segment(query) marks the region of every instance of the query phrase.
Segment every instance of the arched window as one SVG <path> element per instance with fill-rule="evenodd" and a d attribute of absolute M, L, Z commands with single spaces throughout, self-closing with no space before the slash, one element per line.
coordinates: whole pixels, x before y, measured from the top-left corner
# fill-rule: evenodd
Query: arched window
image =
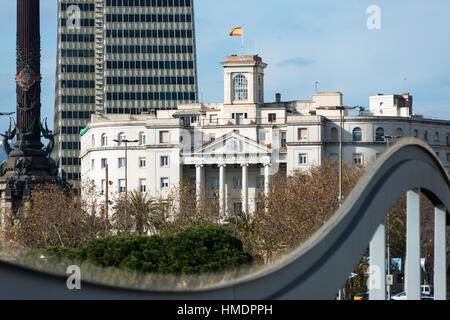
<path fill-rule="evenodd" d="M 448 146 L 450 146 L 450 133 L 447 133 L 446 139 L 447 145 Z"/>
<path fill-rule="evenodd" d="M 362 141 L 362 132 L 361 128 L 357 127 L 353 129 L 353 140 L 354 142 L 358 142 Z"/>
<path fill-rule="evenodd" d="M 146 143 L 146 136 L 144 132 L 140 132 L 139 135 L 139 144 L 141 145 L 145 145 Z"/>
<path fill-rule="evenodd" d="M 126 137 L 125 133 L 121 132 L 123 133 L 119 133 L 118 138 L 119 143 L 117 144 L 120 146 L 121 146 L 126 144 L 122 141 L 126 140 Z"/>
<path fill-rule="evenodd" d="M 102 134 L 101 139 L 101 146 L 107 146 L 107 136 L 104 132 L 104 134 Z"/>
<path fill-rule="evenodd" d="M 403 135 L 403 130 L 400 128 L 399 127 L 396 131 L 396 136 L 398 137 L 402 137 Z"/>
<path fill-rule="evenodd" d="M 426 129 L 424 132 L 424 141 L 428 142 L 428 132 Z"/>
<path fill-rule="evenodd" d="M 331 140 L 333 141 L 337 141 L 338 139 L 338 132 L 337 128 L 332 127 L 330 132 L 331 134 Z"/>
<path fill-rule="evenodd" d="M 376 129 L 376 137 L 375 141 L 378 142 L 383 142 L 384 140 L 384 129 L 380 127 Z"/>
<path fill-rule="evenodd" d="M 248 99 L 248 81 L 244 74 L 239 74 L 233 77 L 233 100 L 238 101 L 244 101 Z"/>
<path fill-rule="evenodd" d="M 91 146 L 94 147 L 95 147 L 95 137 L 92 133 L 91 140 Z"/>

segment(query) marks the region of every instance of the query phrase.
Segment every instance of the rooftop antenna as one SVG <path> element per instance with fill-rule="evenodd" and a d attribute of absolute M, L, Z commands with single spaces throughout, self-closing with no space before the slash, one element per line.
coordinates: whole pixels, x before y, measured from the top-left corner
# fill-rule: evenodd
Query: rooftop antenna
<path fill-rule="evenodd" d="M 318 91 L 318 84 L 320 83 L 317 79 L 315 82 L 314 80 L 315 90 L 316 94 Z"/>

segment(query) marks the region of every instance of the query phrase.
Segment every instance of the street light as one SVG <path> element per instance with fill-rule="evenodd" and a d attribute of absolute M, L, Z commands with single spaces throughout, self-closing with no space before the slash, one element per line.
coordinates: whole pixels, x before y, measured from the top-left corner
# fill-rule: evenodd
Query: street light
<path fill-rule="evenodd" d="M 386 217 L 386 236 L 387 254 L 388 276 L 392 275 L 391 274 L 390 250 L 390 234 L 389 230 L 390 226 L 390 217 L 389 210 Z M 383 135 L 382 138 L 386 141 L 386 145 L 388 149 L 390 145 L 391 140 L 392 141 L 396 141 L 395 140 L 402 137 L 397 135 L 398 136 Z M 389 300 L 391 299 L 391 295 L 390 284 L 388 284 L 387 287 L 387 299 Z"/>
<path fill-rule="evenodd" d="M 346 110 L 352 110 L 358 108 L 363 111 L 363 107 L 359 106 L 349 107 L 351 106 L 330 106 L 328 107 L 319 107 L 315 109 L 320 110 L 340 110 L 340 123 L 339 146 L 339 194 L 338 199 L 339 203 L 339 207 L 341 207 L 343 202 L 343 189 L 342 182 L 343 160 L 343 126 L 344 116 L 343 112 Z M 338 295 L 338 300 L 342 300 L 342 289 L 340 289 Z"/>
<path fill-rule="evenodd" d="M 346 110 L 352 110 L 358 108 L 363 109 L 363 107 L 359 106 L 349 107 L 351 106 L 331 106 L 329 107 L 318 107 L 317 110 L 339 110 L 340 112 L 340 124 L 339 145 L 339 194 L 338 198 L 339 202 L 339 206 L 341 206 L 343 201 L 343 194 L 342 190 L 343 188 L 342 183 L 343 151 L 343 127 L 344 117 L 343 112 Z"/>
<path fill-rule="evenodd" d="M 121 143 L 125 143 L 125 199 L 127 199 L 127 192 L 128 188 L 127 179 L 128 174 L 127 173 L 128 164 L 127 155 L 127 147 L 128 143 L 134 143 L 139 141 L 140 140 L 136 140 L 118 139 L 120 140 L 115 139 L 112 141 L 119 143 L 119 147 Z"/>

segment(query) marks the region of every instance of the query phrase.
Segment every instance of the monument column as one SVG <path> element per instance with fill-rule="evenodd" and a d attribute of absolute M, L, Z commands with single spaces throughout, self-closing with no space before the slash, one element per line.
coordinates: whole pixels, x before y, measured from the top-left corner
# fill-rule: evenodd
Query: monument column
<path fill-rule="evenodd" d="M 49 157 L 54 147 L 54 136 L 52 131 L 48 129 L 47 124 L 41 124 L 40 118 L 41 104 L 40 100 L 41 88 L 40 59 L 41 61 L 40 44 L 40 0 L 17 0 L 17 18 L 16 81 L 16 120 L 10 118 L 10 127 L 4 134 L 0 132 L 0 136 L 3 137 L 2 145 L 8 157 L 1 165 L 0 173 L 1 214 L 0 221 L 4 221 L 7 215 L 15 215 L 30 199 L 32 189 L 39 184 L 49 182 L 55 183 L 68 188 L 66 181 L 58 177 L 58 171 L 55 161 Z M 48 145 L 42 150 L 41 136 L 48 140 Z M 11 148 L 10 141 L 16 137 L 17 141 Z"/>
<path fill-rule="evenodd" d="M 15 145 L 16 149 L 12 154 L 15 155 L 42 155 L 43 151 L 41 149 L 43 145 L 40 141 L 40 110 L 41 106 L 40 102 L 41 86 L 40 61 L 41 60 L 40 49 L 40 4 L 39 0 L 17 0 L 17 46 L 16 53 L 17 61 L 16 86 L 17 104 L 16 108 L 17 118 L 17 141 Z"/>

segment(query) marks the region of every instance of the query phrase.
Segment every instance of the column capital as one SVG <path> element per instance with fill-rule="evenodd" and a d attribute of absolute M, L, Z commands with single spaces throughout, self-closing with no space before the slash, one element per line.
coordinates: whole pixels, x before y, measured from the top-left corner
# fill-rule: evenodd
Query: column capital
<path fill-rule="evenodd" d="M 218 167 L 226 167 L 226 164 L 218 164 Z"/>
<path fill-rule="evenodd" d="M 195 164 L 195 167 L 198 168 L 203 168 L 204 166 L 204 164 Z"/>
<path fill-rule="evenodd" d="M 263 166 L 265 167 L 269 167 L 273 165 L 270 163 L 264 163 Z"/>
<path fill-rule="evenodd" d="M 241 164 L 241 167 L 248 167 L 249 165 L 249 163 L 245 163 Z"/>

